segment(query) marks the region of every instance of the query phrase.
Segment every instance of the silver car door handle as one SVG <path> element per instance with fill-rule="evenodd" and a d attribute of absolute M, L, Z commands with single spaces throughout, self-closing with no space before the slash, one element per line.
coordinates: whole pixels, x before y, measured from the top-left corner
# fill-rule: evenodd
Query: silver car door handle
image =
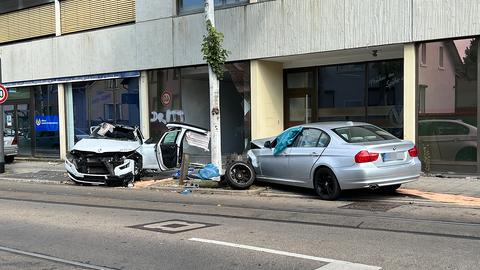
<path fill-rule="evenodd" d="M 318 153 L 316 152 L 312 152 L 311 155 L 318 155 Z"/>

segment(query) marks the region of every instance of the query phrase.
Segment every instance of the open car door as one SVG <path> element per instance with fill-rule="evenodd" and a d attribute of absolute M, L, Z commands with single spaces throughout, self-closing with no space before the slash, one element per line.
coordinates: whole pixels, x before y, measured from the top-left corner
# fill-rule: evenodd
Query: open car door
<path fill-rule="evenodd" d="M 156 154 L 159 166 L 162 171 L 173 169 L 180 166 L 181 160 L 181 156 L 183 152 L 182 145 L 183 141 L 186 135 L 188 140 L 193 141 L 199 147 L 204 148 L 208 148 L 208 145 L 210 136 L 208 131 L 204 129 L 183 123 L 169 123 L 166 125 L 169 130 L 164 134 L 156 146 Z"/>

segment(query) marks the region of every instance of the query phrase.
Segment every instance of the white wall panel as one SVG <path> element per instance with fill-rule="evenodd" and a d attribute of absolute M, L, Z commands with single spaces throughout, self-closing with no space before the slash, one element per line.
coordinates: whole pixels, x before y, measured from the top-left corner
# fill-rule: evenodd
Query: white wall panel
<path fill-rule="evenodd" d="M 173 46 L 172 23 L 172 18 L 166 18 L 166 19 L 144 22 L 136 24 L 136 34 L 135 38 L 136 42 L 136 65 L 142 69 L 150 69 L 173 66 Z"/>
<path fill-rule="evenodd" d="M 139 22 L 170 17 L 174 16 L 174 1 L 170 0 L 136 0 L 136 21 Z"/>
<path fill-rule="evenodd" d="M 475 0 L 278 0 L 263 2 L 215 11 L 217 27 L 225 34 L 225 48 L 232 51 L 229 61 L 268 58 L 293 55 L 300 55 L 355 48 L 407 43 L 424 40 L 475 35 L 480 35 L 480 0 Z M 132 70 L 138 70 L 204 64 L 200 50 L 204 29 L 204 19 L 201 13 L 183 16 L 174 16 L 174 0 L 138 0 L 136 4 L 137 8 L 137 24 L 127 25 L 13 44 L 0 47 L 3 77 L 6 82 Z"/>

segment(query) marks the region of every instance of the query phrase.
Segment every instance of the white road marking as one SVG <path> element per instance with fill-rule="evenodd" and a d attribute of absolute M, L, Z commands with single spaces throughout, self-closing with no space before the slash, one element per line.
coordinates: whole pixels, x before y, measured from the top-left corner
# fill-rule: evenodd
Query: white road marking
<path fill-rule="evenodd" d="M 206 239 L 198 238 L 191 238 L 188 240 L 199 242 L 219 245 L 250 250 L 285 256 L 322 262 L 330 263 L 317 269 L 324 270 L 341 270 L 345 269 L 352 270 L 381 270 L 381 267 L 354 263 L 338 260 L 307 255 L 289 252 L 258 247 L 246 245 Z"/>
<path fill-rule="evenodd" d="M 116 270 L 116 269 L 88 264 L 83 263 L 59 258 L 41 254 L 37 253 L 29 252 L 11 248 L 0 246 L 0 251 L 4 251 L 16 254 L 24 255 L 28 256 L 47 260 L 62 263 L 81 267 L 89 269 L 102 270 Z"/>

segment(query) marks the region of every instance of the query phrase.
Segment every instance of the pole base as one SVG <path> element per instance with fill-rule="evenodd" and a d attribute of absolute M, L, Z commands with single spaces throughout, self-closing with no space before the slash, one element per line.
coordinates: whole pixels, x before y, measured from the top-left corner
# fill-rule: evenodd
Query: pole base
<path fill-rule="evenodd" d="M 0 173 L 5 173 L 5 162 L 0 162 Z"/>

